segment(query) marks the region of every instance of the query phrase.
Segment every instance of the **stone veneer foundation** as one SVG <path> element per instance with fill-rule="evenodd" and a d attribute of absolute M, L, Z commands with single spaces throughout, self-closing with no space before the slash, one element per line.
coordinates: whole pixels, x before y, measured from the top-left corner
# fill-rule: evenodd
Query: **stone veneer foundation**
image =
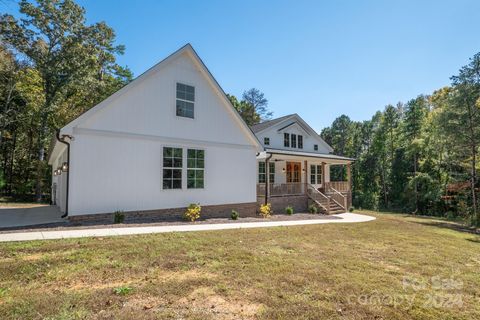
<path fill-rule="evenodd" d="M 138 222 L 143 223 L 162 221 L 166 221 L 181 220 L 186 209 L 185 207 L 183 208 L 178 208 L 162 209 L 142 211 L 133 211 L 123 212 L 125 216 L 125 222 L 132 223 Z M 257 210 L 258 204 L 255 202 L 251 203 L 243 203 L 219 205 L 208 205 L 202 206 L 201 218 L 229 218 L 233 209 L 239 212 L 240 217 L 253 217 L 257 215 Z M 114 218 L 114 213 L 104 213 L 102 214 L 90 214 L 69 216 L 69 221 L 74 224 L 87 224 L 112 223 Z"/>
<path fill-rule="evenodd" d="M 304 213 L 308 212 L 308 196 L 304 195 L 297 195 L 293 196 L 285 196 L 277 197 L 273 196 L 268 198 L 268 202 L 271 204 L 274 214 L 276 213 L 278 214 L 285 213 L 285 209 L 287 206 L 291 206 L 294 208 L 294 212 L 298 213 L 302 212 Z M 264 204 L 264 197 L 258 197 L 257 200 L 259 205 Z"/>

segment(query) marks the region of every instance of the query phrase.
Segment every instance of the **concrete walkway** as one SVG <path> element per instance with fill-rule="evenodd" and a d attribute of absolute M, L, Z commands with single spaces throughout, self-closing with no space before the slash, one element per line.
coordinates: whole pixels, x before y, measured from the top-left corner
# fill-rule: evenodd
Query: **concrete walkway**
<path fill-rule="evenodd" d="M 0 207 L 0 228 L 20 227 L 65 222 L 61 217 L 62 214 L 56 206 L 42 205 L 36 205 L 29 207 Z"/>
<path fill-rule="evenodd" d="M 351 213 L 342 213 L 344 214 L 332 215 L 336 219 L 324 219 L 304 220 L 282 221 L 246 222 L 210 224 L 197 224 L 162 226 L 121 227 L 117 228 L 107 228 L 87 229 L 48 231 L 26 232 L 6 233 L 0 234 L 0 242 L 39 240 L 90 237 L 147 234 L 173 232 L 202 231 L 211 230 L 243 229 L 250 228 L 257 228 L 283 226 L 292 226 L 318 224 L 333 223 L 350 223 L 363 222 L 375 220 L 375 218 L 370 216 Z"/>

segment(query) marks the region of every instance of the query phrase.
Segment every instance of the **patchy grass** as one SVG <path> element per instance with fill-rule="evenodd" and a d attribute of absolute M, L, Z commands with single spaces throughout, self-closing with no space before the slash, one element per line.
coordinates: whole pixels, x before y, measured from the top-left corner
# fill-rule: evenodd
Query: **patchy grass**
<path fill-rule="evenodd" d="M 201 232 L 12 243 L 0 243 L 0 314 L 3 319 L 236 319 L 458 319 L 480 318 L 480 236 L 440 223 L 435 225 L 435 220 L 397 215 L 369 213 L 378 216 L 376 221 L 357 224 L 330 224 L 289 227 Z"/>

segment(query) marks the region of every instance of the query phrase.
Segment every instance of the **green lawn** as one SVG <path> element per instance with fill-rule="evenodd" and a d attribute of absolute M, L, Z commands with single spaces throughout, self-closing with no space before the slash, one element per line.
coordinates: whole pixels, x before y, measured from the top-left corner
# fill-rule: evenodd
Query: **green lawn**
<path fill-rule="evenodd" d="M 7 319 L 293 319 L 440 319 L 480 319 L 480 236 L 456 229 L 456 225 L 435 220 L 376 213 L 377 221 L 355 224 L 328 224 L 292 227 L 167 234 L 0 244 L 0 319 Z"/>

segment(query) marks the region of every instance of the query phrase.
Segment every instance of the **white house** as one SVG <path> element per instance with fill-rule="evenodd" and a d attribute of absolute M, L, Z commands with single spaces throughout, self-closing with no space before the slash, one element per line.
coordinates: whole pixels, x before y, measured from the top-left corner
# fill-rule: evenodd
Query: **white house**
<path fill-rule="evenodd" d="M 271 203 L 275 211 L 283 211 L 286 206 L 290 205 L 294 207 L 296 211 L 306 211 L 309 204 L 313 204 L 325 214 L 344 212 L 351 206 L 351 164 L 354 159 L 339 156 L 332 154 L 333 150 L 298 114 L 293 114 L 268 121 L 252 126 L 252 129 L 265 149 L 257 158 L 257 191 L 258 201 Z M 346 181 L 330 181 L 330 167 L 339 165 L 346 167 Z"/>
<path fill-rule="evenodd" d="M 70 219 L 77 220 L 88 219 L 92 214 L 107 216 L 116 211 L 123 211 L 129 216 L 149 214 L 178 217 L 190 203 L 201 203 L 203 215 L 229 215 L 232 209 L 238 210 L 243 216 L 256 214 L 257 196 L 255 188 L 257 180 L 257 154 L 263 150 L 261 145 L 251 130 L 234 109 L 225 94 L 192 47 L 187 44 L 137 78 L 129 84 L 61 129 L 49 156 L 49 163 L 52 167 L 52 200 Z"/>

